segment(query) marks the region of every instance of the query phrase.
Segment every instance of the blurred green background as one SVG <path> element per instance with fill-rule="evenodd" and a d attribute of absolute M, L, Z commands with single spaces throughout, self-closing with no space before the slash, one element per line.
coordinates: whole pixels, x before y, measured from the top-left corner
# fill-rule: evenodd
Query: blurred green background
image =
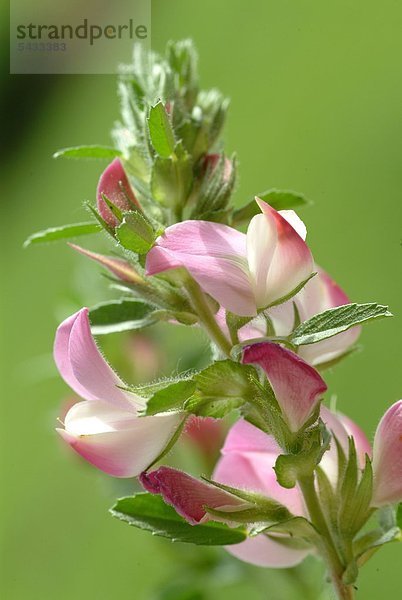
<path fill-rule="evenodd" d="M 301 214 L 309 228 L 309 243 L 317 259 L 356 301 L 379 301 L 389 305 L 398 317 L 366 326 L 360 341 L 365 348 L 327 375 L 330 391 L 337 396 L 339 408 L 361 423 L 370 437 L 384 409 L 401 396 L 401 290 L 402 8 L 400 1 L 237 0 L 153 0 L 152 47 L 162 51 L 167 40 L 193 37 L 199 50 L 202 87 L 218 87 L 232 99 L 225 137 L 227 151 L 237 151 L 240 163 L 240 179 L 236 199 L 239 205 L 267 187 L 291 188 L 304 193 L 316 203 Z M 62 244 L 22 250 L 22 242 L 32 231 L 85 218 L 80 202 L 92 198 L 103 163 L 54 161 L 50 156 L 57 148 L 84 143 L 110 143 L 108 132 L 118 112 L 114 78 L 107 76 L 4 76 L 2 85 L 6 109 L 3 131 L 9 136 L 2 158 L 2 216 L 1 220 L 3 323 L 3 479 L 3 598 L 10 600 L 72 599 L 107 600 L 114 598 L 151 599 L 175 577 L 182 559 L 207 562 L 209 554 L 191 555 L 186 547 L 174 551 L 171 544 L 114 521 L 106 512 L 117 492 L 96 470 L 83 467 L 58 441 L 54 428 L 61 400 L 69 394 L 50 361 L 53 338 L 57 322 L 82 304 L 103 300 L 107 293 L 99 271 Z M 242 582 L 242 563 L 229 560 L 215 576 L 224 584 L 208 598 L 288 600 L 315 597 L 318 592 L 296 591 L 298 578 L 313 585 L 322 573 L 312 560 L 310 572 L 301 569 L 287 573 L 248 569 L 249 584 Z M 402 543 L 383 548 L 360 573 L 358 599 L 400 598 Z M 175 592 L 169 598 L 183 600 L 202 598 Z"/>

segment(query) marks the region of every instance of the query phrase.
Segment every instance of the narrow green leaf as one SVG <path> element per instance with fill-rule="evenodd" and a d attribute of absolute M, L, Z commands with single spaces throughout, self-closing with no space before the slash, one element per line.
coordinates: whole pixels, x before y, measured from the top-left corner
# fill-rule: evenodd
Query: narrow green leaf
<path fill-rule="evenodd" d="M 358 470 L 356 449 L 353 436 L 349 436 L 349 452 L 340 490 L 340 502 L 338 518 L 339 526 L 340 530 L 350 534 L 350 523 L 352 519 L 351 510 L 352 505 L 355 499 L 358 479 Z"/>
<path fill-rule="evenodd" d="M 115 236 L 114 229 L 115 228 L 107 224 L 106 222 L 92 205 L 91 205 L 88 201 L 84 202 L 84 206 L 94 217 L 98 222 L 101 228 L 102 229 L 103 229 L 110 235 L 114 238 Z"/>
<path fill-rule="evenodd" d="M 166 158 L 171 157 L 174 153 L 175 142 L 172 127 L 166 110 L 162 102 L 158 102 L 155 106 L 151 107 L 148 119 L 148 125 L 151 142 L 154 149 L 161 157 Z"/>
<path fill-rule="evenodd" d="M 53 158 L 58 158 L 81 159 L 81 158 L 88 159 L 109 159 L 122 156 L 122 152 L 115 148 L 101 145 L 89 145 L 87 146 L 80 146 L 64 148 L 59 150 L 53 154 Z"/>
<path fill-rule="evenodd" d="M 133 496 L 119 499 L 110 511 L 113 516 L 135 527 L 152 532 L 153 535 L 164 537 L 176 542 L 182 542 L 200 545 L 227 545 L 239 543 L 247 538 L 247 531 L 243 528 L 229 528 L 226 524 L 214 522 L 193 526 L 188 523 L 176 513 L 173 508 L 165 504 L 162 497 L 146 493 L 140 493 Z"/>
<path fill-rule="evenodd" d="M 139 329 L 154 323 L 159 319 L 154 317 L 155 307 L 141 300 L 133 300 L 123 299 L 121 300 L 116 300 L 100 303 L 90 309 L 91 330 L 94 335 L 102 335 L 130 330 Z"/>
<path fill-rule="evenodd" d="M 360 304 L 352 303 L 327 310 L 316 315 L 298 326 L 291 336 L 291 342 L 296 345 L 300 345 L 313 344 L 338 334 L 354 326 L 376 319 L 392 316 L 387 307 L 376 303 L 370 303 Z"/>
<path fill-rule="evenodd" d="M 322 507 L 330 522 L 332 526 L 337 525 L 337 510 L 338 506 L 333 487 L 326 474 L 324 470 L 319 466 L 318 466 L 316 470 L 316 475 L 319 493 L 320 498 Z"/>
<path fill-rule="evenodd" d="M 51 228 L 35 233 L 28 237 L 24 244 L 24 248 L 30 245 L 50 242 L 59 240 L 75 238 L 75 237 L 97 233 L 101 230 L 101 226 L 93 222 L 83 222 L 74 224 Z"/>

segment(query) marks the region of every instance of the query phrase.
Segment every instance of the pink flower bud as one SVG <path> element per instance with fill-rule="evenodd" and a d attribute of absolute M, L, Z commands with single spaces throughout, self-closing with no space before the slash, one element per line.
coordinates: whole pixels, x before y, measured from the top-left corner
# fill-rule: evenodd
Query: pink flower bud
<path fill-rule="evenodd" d="M 373 498 L 372 505 L 378 507 L 389 504 L 393 504 L 402 501 L 402 400 L 399 400 L 388 409 L 382 418 L 377 428 L 374 439 L 373 450 L 373 462 L 374 484 Z"/>
<path fill-rule="evenodd" d="M 99 213 L 106 223 L 112 227 L 115 227 L 120 223 L 105 202 L 102 196 L 103 193 L 117 208 L 123 211 L 129 211 L 135 208 L 139 208 L 139 204 L 132 189 L 120 159 L 116 158 L 105 170 L 100 177 L 97 189 L 97 205 Z"/>
<path fill-rule="evenodd" d="M 68 245 L 75 250 L 97 262 L 109 270 L 114 275 L 123 281 L 140 284 L 145 282 L 128 261 L 119 258 L 106 256 L 90 251 L 70 242 Z"/>
<path fill-rule="evenodd" d="M 218 165 L 221 159 L 221 155 L 216 153 L 212 154 L 209 154 L 205 156 L 203 163 L 203 171 L 204 175 L 209 169 L 213 172 Z M 224 157 L 223 182 L 224 183 L 229 182 L 232 172 L 233 167 L 232 166 L 232 162 L 226 157 Z"/>
<path fill-rule="evenodd" d="M 246 502 L 227 492 L 173 468 L 163 466 L 156 470 L 141 474 L 140 481 L 144 488 L 152 494 L 161 494 L 166 503 L 174 507 L 177 512 L 193 525 L 209 520 L 209 516 L 205 507 L 214 508 L 222 510 L 238 507 L 249 506 Z"/>
<path fill-rule="evenodd" d="M 288 424 L 291 431 L 297 432 L 304 424 L 313 412 L 327 388 L 325 383 L 317 371 L 294 353 L 274 343 L 264 342 L 251 345 L 244 348 L 243 363 L 248 364 L 257 364 L 265 371 L 285 420 Z"/>

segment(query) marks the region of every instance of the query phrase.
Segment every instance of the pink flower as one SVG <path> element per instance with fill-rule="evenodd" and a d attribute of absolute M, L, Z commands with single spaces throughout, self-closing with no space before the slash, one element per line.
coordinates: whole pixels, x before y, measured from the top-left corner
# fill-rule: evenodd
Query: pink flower
<path fill-rule="evenodd" d="M 111 368 L 100 353 L 91 334 L 88 316 L 88 309 L 84 308 L 63 322 L 58 328 L 55 339 L 54 354 L 55 361 L 61 375 L 66 382 L 84 401 L 76 403 L 67 413 L 64 423 L 64 429 L 57 429 L 61 436 L 73 449 L 96 467 L 115 477 L 132 477 L 137 475 L 149 466 L 161 453 L 184 418 L 182 413 L 174 412 L 145 417 L 138 417 L 138 410 L 144 408 L 144 399 L 120 389 L 125 384 Z"/>
<path fill-rule="evenodd" d="M 317 275 L 312 278 L 299 293 L 287 302 L 271 308 L 267 312 L 275 331 L 275 335 L 285 337 L 291 333 L 294 327 L 295 313 L 293 304 L 295 303 L 302 321 L 308 320 L 315 315 L 328 309 L 350 303 L 349 298 L 339 286 L 320 268 L 316 266 Z M 314 344 L 300 346 L 298 355 L 312 365 L 318 365 L 335 359 L 343 354 L 355 343 L 361 332 L 361 327 L 357 326 L 330 338 Z M 238 334 L 241 342 L 266 336 L 266 323 L 265 316 L 261 315 L 239 330 Z M 219 325 L 226 331 L 226 317 L 224 309 L 220 309 L 216 316 Z"/>
<path fill-rule="evenodd" d="M 157 239 L 155 245 L 147 255 L 146 269 L 149 276 L 169 270 L 182 267 L 186 268 L 199 285 L 225 308 L 238 315 L 249 316 L 256 315 L 258 310 L 278 301 L 289 294 L 311 275 L 313 268 L 313 261 L 310 251 L 301 236 L 304 226 L 293 211 L 277 212 L 263 201 L 256 199 L 263 213 L 251 219 L 246 235 L 226 225 L 204 221 L 185 221 L 167 228 L 162 236 Z"/>
<path fill-rule="evenodd" d="M 102 196 L 103 193 L 116 207 L 123 211 L 129 211 L 135 208 L 139 208 L 139 204 L 132 189 L 120 159 L 116 158 L 112 162 L 105 170 L 102 174 L 99 180 L 97 190 L 97 205 L 99 213 L 106 223 L 112 227 L 115 227 L 120 223 L 105 202 Z"/>
<path fill-rule="evenodd" d="M 243 364 L 257 364 L 264 370 L 273 389 L 277 401 L 281 409 L 283 416 L 291 431 L 297 432 L 305 423 L 317 406 L 327 388 L 325 383 L 317 371 L 294 353 L 282 347 L 278 344 L 269 342 L 263 342 L 244 347 Z"/>
<path fill-rule="evenodd" d="M 248 492 L 254 492 L 283 504 L 294 516 L 307 516 L 301 492 L 297 486 L 291 489 L 280 487 L 273 468 L 277 458 L 282 452 L 274 438 L 244 420 L 239 420 L 229 432 L 213 475 L 215 481 L 234 488 Z M 191 525 L 217 518 L 209 516 L 206 507 L 214 508 L 227 513 L 226 523 L 232 524 L 235 519 L 235 511 L 248 507 L 239 498 L 179 471 L 166 467 L 161 467 L 157 470 L 142 475 L 140 480 L 145 489 L 154 494 L 161 494 L 165 501 L 173 506 Z M 259 566 L 280 568 L 293 566 L 302 561 L 310 551 L 306 549 L 296 549 L 288 547 L 260 533 L 236 545 L 226 546 L 227 551 L 239 559 Z M 321 407 L 321 415 L 331 433 L 337 437 L 341 445 L 347 453 L 349 432 L 343 425 L 344 417 L 336 415 L 324 407 Z M 331 449 L 325 453 L 321 465 L 331 480 L 335 485 L 337 464 L 335 443 L 331 443 Z M 352 427 L 356 435 L 355 442 L 359 464 L 363 465 L 366 451 L 370 449 L 367 439 L 354 423 Z M 348 419 L 349 426 L 353 423 Z"/>
<path fill-rule="evenodd" d="M 384 505 L 397 503 L 402 501 L 402 400 L 399 400 L 388 409 L 382 418 L 377 428 L 374 439 L 373 450 L 373 465 L 374 481 L 373 506 L 379 507 Z"/>
<path fill-rule="evenodd" d="M 317 273 L 295 297 L 294 299 L 302 322 L 323 311 L 343 305 L 348 304 L 350 300 L 343 290 L 333 281 L 327 273 L 316 266 Z M 355 327 L 318 343 L 301 346 L 298 354 L 311 364 L 315 365 L 333 360 L 343 354 L 355 343 L 361 332 L 361 327 Z M 277 335 L 286 336 L 292 331 L 294 316 L 293 300 L 273 308 L 269 311 L 269 315 L 272 320 Z"/>

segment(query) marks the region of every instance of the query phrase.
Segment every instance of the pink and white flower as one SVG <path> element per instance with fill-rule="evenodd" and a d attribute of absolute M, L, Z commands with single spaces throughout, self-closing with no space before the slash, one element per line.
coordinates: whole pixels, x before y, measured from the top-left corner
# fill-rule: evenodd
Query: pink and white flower
<path fill-rule="evenodd" d="M 256 493 L 276 501 L 283 505 L 295 516 L 308 516 L 301 492 L 297 486 L 291 489 L 282 488 L 276 480 L 274 466 L 277 458 L 282 452 L 274 438 L 244 420 L 239 420 L 230 430 L 221 452 L 221 457 L 212 476 L 214 481 L 243 491 Z M 222 490 L 169 467 L 161 467 L 157 470 L 141 475 L 141 483 L 151 493 L 161 494 L 165 501 L 174 507 L 180 515 L 193 525 L 216 518 L 209 515 L 206 507 L 215 508 L 227 513 L 227 523 L 232 524 L 235 518 L 235 511 L 244 508 L 244 501 Z M 263 534 L 258 534 L 240 543 L 226 547 L 227 551 L 239 559 L 259 566 L 279 568 L 291 567 L 302 561 L 310 551 L 309 549 L 297 549 L 286 546 Z M 343 419 L 321 406 L 321 415 L 331 432 L 335 435 L 347 452 L 349 431 L 343 425 Z M 359 430 L 355 441 L 359 463 L 364 465 L 365 453 L 371 448 L 363 433 Z M 328 458 L 320 464 L 331 479 L 337 468 L 335 448 L 323 455 Z"/>
<path fill-rule="evenodd" d="M 179 412 L 163 413 L 153 416 L 139 417 L 138 412 L 146 406 L 144 400 L 138 396 L 123 390 L 124 383 L 107 363 L 99 351 L 91 334 L 87 308 L 83 308 L 60 324 L 56 334 L 54 349 L 54 359 L 61 375 L 66 382 L 84 401 L 76 403 L 68 412 L 64 421 L 64 429 L 57 429 L 62 438 L 78 453 L 89 462 L 110 475 L 117 477 L 130 477 L 137 476 L 153 462 L 162 452 L 182 422 L 184 414 Z"/>
<path fill-rule="evenodd" d="M 245 234 L 223 224 L 201 221 L 185 221 L 168 227 L 147 255 L 146 269 L 148 275 L 155 275 L 171 269 L 185 268 L 198 283 L 204 291 L 208 293 L 226 309 L 238 315 L 247 316 L 256 315 L 258 310 L 266 307 L 289 295 L 313 273 L 313 261 L 311 253 L 302 237 L 305 231 L 304 225 L 293 211 L 282 211 L 278 212 L 260 199 L 256 199 L 262 213 L 253 217 Z"/>
<path fill-rule="evenodd" d="M 318 273 L 293 297 L 284 303 L 269 309 L 266 313 L 272 323 L 276 336 L 287 337 L 293 330 L 295 317 L 294 304 L 296 305 L 301 321 L 305 321 L 317 314 L 326 310 L 350 303 L 349 298 L 341 288 L 331 278 L 325 271 L 316 266 L 314 270 Z M 357 326 L 325 340 L 312 344 L 299 347 L 298 354 L 311 365 L 318 365 L 336 359 L 350 349 L 359 337 L 362 328 Z M 260 315 L 239 330 L 238 335 L 241 342 L 266 336 L 266 320 L 264 315 Z M 222 329 L 227 330 L 225 310 L 220 309 L 216 316 L 218 322 Z"/>

